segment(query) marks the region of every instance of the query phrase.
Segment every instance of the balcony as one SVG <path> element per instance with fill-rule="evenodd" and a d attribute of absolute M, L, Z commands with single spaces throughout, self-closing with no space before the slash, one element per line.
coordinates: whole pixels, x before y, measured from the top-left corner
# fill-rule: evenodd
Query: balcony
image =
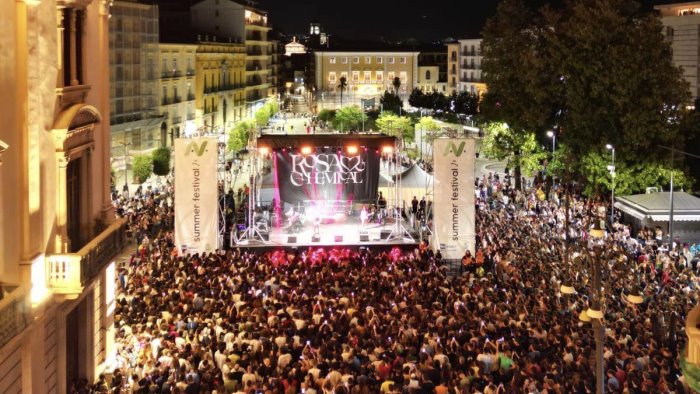
<path fill-rule="evenodd" d="M 81 294 L 85 286 L 123 250 L 126 245 L 126 219 L 118 219 L 76 253 L 70 253 L 50 255 L 46 258 L 47 280 L 48 287 L 56 294 L 61 294 L 69 298 L 74 298 Z"/>
<path fill-rule="evenodd" d="M 195 75 L 195 70 L 193 69 L 187 69 L 186 72 L 186 76 L 190 77 Z"/>
<path fill-rule="evenodd" d="M 0 349 L 4 346 L 17 335 L 23 331 L 31 321 L 31 305 L 29 289 L 22 286 L 8 286 L 0 284 Z"/>
<path fill-rule="evenodd" d="M 173 99 L 173 103 L 180 103 L 182 100 L 180 96 L 174 96 Z"/>
<path fill-rule="evenodd" d="M 165 79 L 170 78 L 177 78 L 182 76 L 182 72 L 178 70 L 163 70 L 161 74 L 161 78 Z"/>
<path fill-rule="evenodd" d="M 268 25 L 264 20 L 260 19 L 246 19 L 245 22 L 246 25 L 250 25 L 257 26 L 267 27 Z"/>
<path fill-rule="evenodd" d="M 195 100 L 195 95 L 192 93 L 188 93 L 186 97 L 187 97 L 187 101 L 191 101 Z"/>
<path fill-rule="evenodd" d="M 182 117 L 180 116 L 173 116 L 171 122 L 173 124 L 178 124 L 182 122 Z"/>
<path fill-rule="evenodd" d="M 188 113 L 186 118 L 187 118 L 188 121 L 194 120 L 195 118 L 195 114 L 193 113 Z"/>

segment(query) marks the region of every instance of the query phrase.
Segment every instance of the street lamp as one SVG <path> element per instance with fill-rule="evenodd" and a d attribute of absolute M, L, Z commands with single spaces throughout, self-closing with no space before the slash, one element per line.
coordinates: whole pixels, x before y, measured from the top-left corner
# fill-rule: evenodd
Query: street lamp
<path fill-rule="evenodd" d="M 548 137 L 552 139 L 552 153 L 556 152 L 555 151 L 556 145 L 556 135 L 553 130 L 549 130 L 546 134 Z"/>
<path fill-rule="evenodd" d="M 127 198 L 129 196 L 128 179 L 127 171 L 128 167 L 128 148 L 131 144 L 132 143 L 122 142 L 116 142 L 119 144 L 123 146 L 124 148 L 124 175 L 125 179 L 124 179 Z"/>
<path fill-rule="evenodd" d="M 612 165 L 608 168 L 610 172 L 611 176 L 612 183 L 611 194 L 611 211 L 610 220 L 611 230 L 614 223 L 614 215 L 615 193 L 615 179 L 616 175 L 615 162 L 615 147 L 610 144 L 606 144 L 606 149 L 611 151 L 612 159 Z"/>

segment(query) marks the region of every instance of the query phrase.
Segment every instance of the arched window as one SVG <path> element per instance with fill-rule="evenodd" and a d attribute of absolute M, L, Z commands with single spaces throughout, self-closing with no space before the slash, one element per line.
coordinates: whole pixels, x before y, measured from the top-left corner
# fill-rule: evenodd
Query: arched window
<path fill-rule="evenodd" d="M 430 80 L 431 78 L 431 74 L 430 70 L 426 70 L 426 77 L 425 75 L 426 80 Z"/>
<path fill-rule="evenodd" d="M 456 51 L 452 51 L 451 56 L 452 61 L 456 61 L 457 60 L 457 56 Z"/>

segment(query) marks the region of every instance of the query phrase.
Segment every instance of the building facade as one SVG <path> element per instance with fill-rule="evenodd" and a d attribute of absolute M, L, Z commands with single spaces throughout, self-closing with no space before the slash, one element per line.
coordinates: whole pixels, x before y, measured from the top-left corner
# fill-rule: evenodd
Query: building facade
<path fill-rule="evenodd" d="M 272 96 L 276 96 L 276 91 L 271 83 L 272 63 L 271 53 L 272 49 L 269 34 L 271 29 L 266 12 L 255 8 L 247 4 L 241 4 L 228 0 L 205 0 L 191 6 L 191 14 L 192 26 L 199 32 L 219 37 L 219 41 L 245 44 L 246 55 L 245 59 L 246 69 L 245 95 L 247 116 L 252 117 L 255 111 L 260 107 Z"/>
<path fill-rule="evenodd" d="M 113 3 L 109 37 L 110 53 L 110 120 L 112 136 L 112 155 L 115 168 L 122 168 L 131 153 L 145 152 L 166 144 L 161 140 L 167 129 L 166 119 L 159 114 L 158 89 L 160 75 L 158 66 L 159 48 L 158 6 L 126 1 L 117 1 Z"/>
<path fill-rule="evenodd" d="M 399 89 L 399 96 L 406 101 L 410 93 L 418 83 L 418 52 L 403 51 L 381 52 L 359 51 L 316 51 L 315 55 L 316 73 L 316 98 L 319 104 L 319 108 L 335 108 L 341 106 L 339 82 L 342 77 L 346 77 L 347 85 L 343 92 L 343 104 L 360 105 L 362 99 L 378 98 L 387 90 L 394 91 L 393 81 L 397 76 L 401 82 Z"/>
<path fill-rule="evenodd" d="M 694 104 L 700 97 L 700 87 L 698 79 L 698 72 L 700 65 L 700 2 L 690 2 L 654 6 L 660 14 L 662 22 L 664 26 L 664 34 L 671 43 L 673 56 L 673 61 L 675 65 L 681 67 L 684 79 L 690 84 L 690 91 Z"/>
<path fill-rule="evenodd" d="M 246 60 L 246 48 L 244 44 L 231 42 L 218 42 L 215 36 L 201 36 L 202 41 L 198 42 L 196 55 L 195 84 L 195 119 L 198 133 L 219 133 L 229 131 L 235 123 L 246 117 Z"/>
<path fill-rule="evenodd" d="M 174 146 L 174 139 L 191 132 L 196 129 L 195 116 L 195 103 L 196 81 L 195 77 L 197 44 L 165 43 L 159 43 L 160 75 L 158 93 L 159 113 L 165 120 L 165 127 L 161 128 L 160 142 L 164 146 Z"/>
<path fill-rule="evenodd" d="M 0 364 L 0 393 L 67 393 L 71 384 L 80 378 L 92 382 L 114 359 L 115 256 L 125 247 L 125 221 L 115 219 L 111 203 L 110 182 L 110 136 L 109 1 L 94 0 L 66 1 L 0 1 L 0 45 L 3 49 L 3 60 L 0 64 L 0 80 L 3 87 L 0 138 L 3 164 L 0 168 L 0 187 Z"/>
<path fill-rule="evenodd" d="M 482 94 L 487 88 L 483 81 L 482 68 L 481 66 L 482 62 L 481 39 L 465 39 L 447 44 L 448 66 L 448 86 L 450 93 L 468 92 L 474 94 Z"/>
<path fill-rule="evenodd" d="M 436 92 L 447 94 L 447 81 L 440 81 L 440 67 L 436 65 L 419 65 L 418 70 L 418 81 L 416 87 L 425 93 Z"/>

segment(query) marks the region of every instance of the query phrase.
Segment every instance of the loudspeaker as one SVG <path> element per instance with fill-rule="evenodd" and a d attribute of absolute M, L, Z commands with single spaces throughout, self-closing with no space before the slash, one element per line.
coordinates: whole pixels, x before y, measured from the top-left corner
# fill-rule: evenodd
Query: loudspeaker
<path fill-rule="evenodd" d="M 335 242 L 343 242 L 343 236 L 341 235 L 336 235 L 334 239 L 335 239 Z"/>
<path fill-rule="evenodd" d="M 297 242 L 297 237 L 295 236 L 289 236 L 288 239 L 288 243 L 292 244 Z"/>
<path fill-rule="evenodd" d="M 364 234 L 360 235 L 360 242 L 369 242 L 369 236 L 367 234 Z"/>
<path fill-rule="evenodd" d="M 320 235 L 313 235 L 312 238 L 312 242 L 320 242 Z"/>
<path fill-rule="evenodd" d="M 384 240 L 388 239 L 388 238 L 391 233 L 391 231 L 389 230 L 381 230 L 380 235 L 381 239 Z"/>

